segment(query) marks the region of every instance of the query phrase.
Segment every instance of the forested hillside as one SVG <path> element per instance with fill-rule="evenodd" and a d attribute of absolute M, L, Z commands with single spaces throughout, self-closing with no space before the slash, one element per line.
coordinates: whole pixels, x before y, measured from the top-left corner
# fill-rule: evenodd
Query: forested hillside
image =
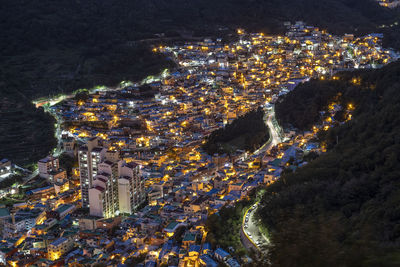
<path fill-rule="evenodd" d="M 260 108 L 257 110 L 251 111 L 229 123 L 223 128 L 217 130 L 211 133 L 203 147 L 206 152 L 211 155 L 218 153 L 222 154 L 225 153 L 232 154 L 237 150 L 253 151 L 269 140 L 269 132 L 264 120 L 264 111 Z"/>
<path fill-rule="evenodd" d="M 3 89 L 1 96 L 0 104 L 0 157 L 6 157 L 19 164 L 29 164 L 35 162 L 44 156 L 55 147 L 56 143 L 54 136 L 54 126 L 55 121 L 51 115 L 44 112 L 43 108 L 37 109 L 28 101 L 23 99 L 23 95 L 17 93 L 18 98 L 9 97 L 7 94 L 7 89 Z"/>
<path fill-rule="evenodd" d="M 269 186 L 262 200 L 258 214 L 271 233 L 271 247 L 269 251 L 269 258 L 274 266 L 400 266 L 400 260 L 400 133 L 400 61 L 378 70 L 339 74 L 340 81 L 328 82 L 313 82 L 297 88 L 290 94 L 297 96 L 296 100 L 300 106 L 305 101 L 316 108 L 323 106 L 333 94 L 320 92 L 326 90 L 335 94 L 340 91 L 347 101 L 351 100 L 355 103 L 356 109 L 352 120 L 341 126 L 333 128 L 319 137 L 321 141 L 327 143 L 329 148 L 328 152 L 294 173 L 286 174 L 277 182 Z M 309 109 L 300 108 L 303 116 L 310 115 L 312 119 L 303 125 L 315 123 L 314 107 Z M 289 95 L 279 105 L 295 105 L 294 99 Z M 292 114 L 284 118 L 296 119 L 297 115 Z M 308 100 L 311 95 L 304 92 L 312 91 L 312 101 Z M 288 109 L 288 113 L 295 113 L 296 109 Z"/>
<path fill-rule="evenodd" d="M 281 27 L 282 21 L 304 20 L 308 23 L 326 28 L 335 33 L 372 31 L 377 24 L 392 22 L 396 14 L 388 9 L 382 8 L 373 0 L 289 0 L 285 1 L 273 0 L 254 0 L 250 1 L 228 0 L 213 1 L 209 0 L 126 0 L 118 1 L 114 0 L 58 1 L 45 0 L 40 1 L 16 0 L 2 2 L 1 17 L 1 39 L 5 41 L 0 44 L 3 52 L 7 54 L 26 52 L 34 50 L 49 50 L 55 47 L 67 47 L 87 45 L 91 48 L 107 45 L 117 42 L 131 41 L 148 38 L 155 38 L 154 33 L 164 33 L 168 36 L 175 36 L 184 30 L 189 30 L 198 35 L 203 35 L 212 33 L 220 27 L 245 27 L 252 30 L 258 30 L 277 31 L 276 27 Z"/>
<path fill-rule="evenodd" d="M 369 80 L 365 73 L 370 72 L 366 70 L 365 71 L 346 73 L 341 73 L 334 76 L 336 80 L 331 79 L 327 80 L 314 80 L 298 85 L 295 90 L 291 92 L 279 100 L 275 107 L 278 121 L 283 127 L 288 128 L 293 127 L 301 131 L 310 131 L 315 124 L 321 122 L 321 111 L 327 111 L 330 105 L 339 105 L 345 109 L 348 105 L 355 106 L 363 105 L 364 101 L 369 101 L 369 95 L 360 90 L 361 81 L 363 86 L 367 88 L 375 88 L 375 80 Z M 339 111 L 335 116 L 337 122 L 345 120 L 343 112 Z M 360 77 L 364 77 L 363 81 Z"/>

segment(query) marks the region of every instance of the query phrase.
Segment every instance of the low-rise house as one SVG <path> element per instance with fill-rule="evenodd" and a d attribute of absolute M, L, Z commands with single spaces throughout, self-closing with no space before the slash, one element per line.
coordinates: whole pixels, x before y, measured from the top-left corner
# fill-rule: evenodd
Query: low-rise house
<path fill-rule="evenodd" d="M 79 227 L 79 228 L 81 231 L 88 230 L 95 230 L 96 228 L 96 221 L 100 218 L 96 217 L 88 216 L 87 217 L 83 217 L 78 219 Z"/>
<path fill-rule="evenodd" d="M 181 224 L 175 221 L 173 221 L 169 223 L 163 230 L 163 231 L 168 237 L 172 237 L 177 229 L 181 226 Z"/>
<path fill-rule="evenodd" d="M 47 179 L 49 176 L 51 171 L 56 170 L 57 170 L 60 168 L 59 164 L 59 160 L 57 157 L 49 156 L 47 157 L 42 159 L 38 161 L 38 164 L 39 176 Z"/>
<path fill-rule="evenodd" d="M 11 212 L 11 214 L 10 218 L 6 219 L 4 224 L 3 233 L 3 238 L 7 238 L 15 236 L 19 236 L 21 232 L 25 232 L 33 228 L 36 223 L 36 220 L 40 212 L 41 211 L 37 210 L 28 211 L 21 210 L 17 212 Z"/>
<path fill-rule="evenodd" d="M 221 248 L 217 248 L 219 249 L 216 249 L 214 253 L 214 257 L 218 260 L 223 262 L 227 260 L 227 259 L 231 257 L 231 255 L 227 252 Z"/>
<path fill-rule="evenodd" d="M 196 242 L 196 235 L 190 232 L 187 232 L 184 236 L 182 242 L 183 247 L 187 248 L 191 245 L 194 245 Z"/>
<path fill-rule="evenodd" d="M 67 178 L 67 172 L 61 168 L 57 169 L 54 169 L 49 172 L 47 178 L 49 182 L 54 183 L 60 183 L 64 182 Z"/>
<path fill-rule="evenodd" d="M 231 259 L 228 259 L 225 263 L 230 267 L 240 267 L 240 264 L 233 258 L 229 258 Z"/>
<path fill-rule="evenodd" d="M 68 191 L 70 187 L 69 185 L 69 181 L 65 180 L 62 181 L 53 183 L 55 184 L 54 185 L 55 193 L 58 194 Z"/>
<path fill-rule="evenodd" d="M 62 256 L 73 248 L 73 239 L 66 238 L 64 237 L 60 237 L 48 245 L 48 259 L 53 261 L 58 260 Z"/>
<path fill-rule="evenodd" d="M 190 245 L 188 251 L 189 258 L 193 259 L 191 260 L 196 260 L 198 257 L 200 253 L 201 247 L 200 245 Z"/>
<path fill-rule="evenodd" d="M 48 217 L 55 218 L 59 220 L 61 220 L 65 218 L 68 214 L 70 214 L 75 211 L 77 207 L 75 205 L 69 204 L 61 204 L 56 210 L 52 211 L 48 211 L 47 214 Z"/>
<path fill-rule="evenodd" d="M 111 230 L 114 227 L 118 226 L 121 222 L 121 217 L 113 217 L 115 218 L 101 219 L 96 221 L 96 228 L 101 229 Z"/>
<path fill-rule="evenodd" d="M 213 260 L 209 255 L 205 254 L 204 254 L 199 257 L 200 266 L 205 267 L 217 267 L 218 265 L 218 263 Z"/>

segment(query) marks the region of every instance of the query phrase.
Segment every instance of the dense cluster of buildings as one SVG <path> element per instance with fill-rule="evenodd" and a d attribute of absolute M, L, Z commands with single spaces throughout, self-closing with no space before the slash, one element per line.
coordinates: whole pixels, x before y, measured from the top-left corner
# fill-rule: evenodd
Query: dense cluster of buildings
<path fill-rule="evenodd" d="M 395 8 L 399 6 L 400 5 L 400 1 L 398 0 L 377 0 L 381 6 L 391 8 Z"/>
<path fill-rule="evenodd" d="M 312 141 L 317 131 L 328 129 L 333 123 L 334 113 L 345 108 L 350 120 L 353 107 L 341 107 L 332 102 L 332 109 L 324 115 L 323 122 L 301 135 L 291 132 L 283 135 L 275 123 L 271 130 L 278 132 L 276 142 L 252 153 L 241 151 L 228 155 L 207 155 L 200 147 L 209 134 L 250 110 L 262 106 L 268 114 L 273 113 L 273 104 L 279 96 L 292 90 L 297 84 L 310 78 L 330 78 L 337 70 L 377 67 L 392 60 L 393 52 L 381 48 L 379 34 L 359 38 L 349 35 L 338 37 L 299 22 L 293 25 L 288 23 L 288 33 L 284 36 L 266 36 L 262 34 L 246 34 L 240 29 L 238 41 L 226 44 L 208 39 L 201 42 L 171 47 L 155 47 L 154 51 L 168 54 L 173 57 L 179 66 L 175 71 L 145 86 L 130 85 L 121 90 L 105 91 L 89 95 L 84 99 L 69 99 L 52 108 L 63 124 L 62 139 L 64 150 L 78 158 L 79 167 L 74 169 L 70 177 L 61 169 L 57 158 L 50 156 L 38 162 L 40 176 L 53 185 L 32 190 L 27 193 L 29 202 L 14 205 L 12 209 L 0 208 L 0 217 L 3 227 L 3 240 L 0 244 L 0 262 L 15 266 L 35 265 L 40 266 L 90 266 L 101 262 L 109 266 L 122 266 L 127 260 L 138 259 L 146 266 L 217 266 L 221 263 L 231 266 L 239 266 L 248 259 L 235 257 L 234 252 L 213 246 L 207 242 L 206 220 L 212 214 L 245 198 L 252 189 L 272 183 L 278 179 L 285 168 L 295 169 L 307 163 L 303 156 L 312 151 L 319 153 L 325 149 Z"/>

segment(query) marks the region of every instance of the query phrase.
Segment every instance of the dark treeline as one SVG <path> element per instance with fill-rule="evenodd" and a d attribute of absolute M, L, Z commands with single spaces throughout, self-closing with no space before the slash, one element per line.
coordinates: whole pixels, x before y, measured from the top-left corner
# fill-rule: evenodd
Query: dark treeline
<path fill-rule="evenodd" d="M 115 42 L 154 38 L 154 33 L 163 33 L 167 36 L 176 36 L 185 30 L 193 31 L 196 35 L 212 34 L 220 27 L 246 27 L 252 30 L 262 30 L 270 32 L 282 31 L 282 21 L 304 20 L 311 24 L 326 28 L 335 33 L 372 31 L 378 24 L 393 22 L 396 13 L 387 9 L 381 8 L 374 0 L 290 0 L 286 1 L 274 0 L 256 0 L 250 1 L 228 0 L 213 1 L 209 0 L 194 0 L 190 1 L 180 0 L 121 0 L 99 1 L 95 0 L 81 1 L 77 0 L 67 1 L 56 1 L 47 0 L 39 1 L 16 0 L 14 1 L 3 1 L 1 12 L 1 30 L 0 36 L 3 41 L 0 47 L 4 53 L 11 54 L 37 50 L 48 50 L 55 47 L 72 47 L 78 45 L 87 45 L 89 51 L 95 52 L 100 47 Z"/>
<path fill-rule="evenodd" d="M 252 203 L 246 200 L 242 200 L 244 201 L 239 202 L 233 207 L 225 207 L 221 209 L 218 213 L 213 214 L 207 218 L 206 225 L 206 229 L 208 232 L 206 241 L 209 242 L 215 249 L 218 245 L 227 250 L 231 247 L 235 249 L 235 254 L 240 255 L 245 254 L 245 251 L 241 244 L 240 235 L 243 217 L 246 210 Z"/>
<path fill-rule="evenodd" d="M 303 131 L 310 131 L 314 125 L 321 122 L 321 111 L 327 111 L 329 104 L 341 105 L 342 109 L 346 109 L 349 104 L 357 106 L 364 101 L 367 101 L 366 96 L 357 84 L 353 83 L 353 75 L 357 80 L 361 77 L 355 72 L 349 74 L 345 72 L 336 75 L 340 80 L 312 80 L 306 83 L 300 84 L 292 91 L 277 101 L 275 108 L 278 120 L 281 125 L 287 128 L 293 127 Z M 334 118 L 338 121 L 344 121 L 343 112 L 337 112 Z M 376 86 L 365 78 L 362 86 L 369 88 Z"/>
<path fill-rule="evenodd" d="M 349 95 L 357 104 L 353 120 L 330 130 L 320 137 L 322 141 L 328 143 L 329 151 L 294 173 L 285 174 L 280 180 L 267 188 L 267 192 L 262 199 L 258 215 L 271 233 L 271 247 L 269 251 L 269 258 L 273 266 L 398 266 L 400 262 L 400 197 L 400 61 L 378 70 L 350 73 L 343 73 L 337 85 L 342 86 L 343 95 Z M 334 85 L 330 82 L 312 82 L 294 90 L 294 94 L 308 89 L 316 91 L 325 89 L 331 91 Z M 356 88 L 345 83 L 353 77 L 360 79 L 362 83 Z M 300 106 L 308 97 L 308 93 L 297 99 Z M 312 98 L 325 103 L 325 99 Z M 308 116 L 307 110 L 303 110 L 303 115 Z"/>
<path fill-rule="evenodd" d="M 226 125 L 226 126 L 211 133 L 203 147 L 208 154 L 221 153 L 229 153 L 234 152 L 238 149 L 249 151 L 253 151 L 266 142 L 269 138 L 269 133 L 268 128 L 265 124 L 264 119 L 264 111 L 260 108 L 256 110 L 251 111 L 236 119 L 231 123 Z"/>
<path fill-rule="evenodd" d="M 322 81 L 312 80 L 312 81 L 298 85 L 295 90 L 287 94 L 276 103 L 275 108 L 277 118 L 280 124 L 286 128 L 291 126 L 303 131 L 310 130 L 315 123 L 319 121 L 320 117 L 320 111 L 325 110 L 330 102 L 342 91 L 341 82 L 333 81 Z"/>
<path fill-rule="evenodd" d="M 44 112 L 43 108 L 37 109 L 28 101 L 23 98 L 23 96 L 17 95 L 19 98 L 10 97 L 6 92 L 3 96 L 4 90 L 0 95 L 2 96 L 0 108 L 0 158 L 7 157 L 15 163 L 22 164 L 28 164 L 38 160 L 55 147 L 56 143 L 54 136 L 54 127 L 55 119 L 48 114 Z"/>

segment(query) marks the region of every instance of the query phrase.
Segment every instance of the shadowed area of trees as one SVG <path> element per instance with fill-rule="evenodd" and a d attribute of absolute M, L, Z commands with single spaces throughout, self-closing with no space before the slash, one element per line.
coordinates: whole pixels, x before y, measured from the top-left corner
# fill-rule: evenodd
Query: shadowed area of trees
<path fill-rule="evenodd" d="M 329 148 L 328 152 L 293 173 L 284 174 L 279 181 L 268 187 L 262 200 L 258 215 L 271 232 L 271 246 L 268 257 L 273 266 L 398 266 L 400 262 L 400 209 L 400 116 L 400 62 L 395 62 L 381 69 L 340 74 L 340 82 L 311 82 L 295 89 L 293 94 L 298 96 L 297 101 L 299 106 L 311 96 L 304 91 L 310 90 L 314 93 L 311 97 L 310 105 L 321 107 L 338 91 L 348 100 L 352 100 L 356 107 L 353 120 L 333 128 L 319 136 L 322 142 L 326 143 Z M 314 107 L 302 111 L 303 116 L 309 115 L 313 118 Z M 295 104 L 294 100 L 289 96 L 280 103 Z M 354 86 L 350 81 L 355 77 L 361 80 L 360 85 Z M 286 115 L 283 120 L 296 119 L 296 115 Z M 301 127 L 303 122 L 291 121 Z M 315 119 L 309 119 L 309 124 L 315 123 Z M 323 89 L 334 94 L 322 93 Z M 297 110 L 287 109 L 290 114 Z"/>
<path fill-rule="evenodd" d="M 265 124 L 264 119 L 264 111 L 260 108 L 256 110 L 251 111 L 236 119 L 231 123 L 226 125 L 226 126 L 211 133 L 203 147 L 208 154 L 221 153 L 230 153 L 234 152 L 238 149 L 249 151 L 253 151 L 266 142 L 269 138 L 269 133 L 268 128 Z"/>
<path fill-rule="evenodd" d="M 43 108 L 37 109 L 28 101 L 24 100 L 19 94 L 19 98 L 10 97 L 6 92 L 2 91 L 0 94 L 2 97 L 0 101 L 0 158 L 5 157 L 11 159 L 14 163 L 23 164 L 28 164 L 38 160 L 55 147 L 56 143 L 54 136 L 54 125 L 55 121 L 53 117 L 44 112 Z"/>

